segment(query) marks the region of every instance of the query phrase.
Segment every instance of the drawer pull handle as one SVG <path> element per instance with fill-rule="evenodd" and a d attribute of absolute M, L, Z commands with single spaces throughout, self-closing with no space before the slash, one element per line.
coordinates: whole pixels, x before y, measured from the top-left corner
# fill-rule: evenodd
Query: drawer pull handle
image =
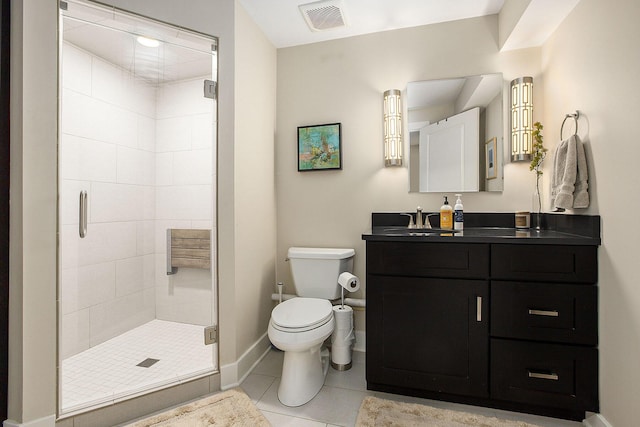
<path fill-rule="evenodd" d="M 477 296 L 476 299 L 476 321 L 478 322 L 482 322 L 482 298 L 481 296 Z"/>
<path fill-rule="evenodd" d="M 554 373 L 547 373 L 535 372 L 528 370 L 528 376 L 529 378 L 533 378 L 549 380 L 557 381 L 560 379 L 559 378 L 558 374 Z"/>
<path fill-rule="evenodd" d="M 556 310 L 543 310 L 529 309 L 528 312 L 529 315 L 543 316 L 552 317 L 558 317 L 560 313 Z"/>

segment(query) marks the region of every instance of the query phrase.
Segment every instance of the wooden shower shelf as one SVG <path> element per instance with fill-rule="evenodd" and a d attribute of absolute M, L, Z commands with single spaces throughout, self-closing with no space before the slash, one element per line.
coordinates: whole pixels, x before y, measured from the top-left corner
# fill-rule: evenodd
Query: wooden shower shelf
<path fill-rule="evenodd" d="M 176 268 L 188 268 L 211 269 L 211 230 L 207 229 L 167 229 L 167 274 L 176 274 Z"/>

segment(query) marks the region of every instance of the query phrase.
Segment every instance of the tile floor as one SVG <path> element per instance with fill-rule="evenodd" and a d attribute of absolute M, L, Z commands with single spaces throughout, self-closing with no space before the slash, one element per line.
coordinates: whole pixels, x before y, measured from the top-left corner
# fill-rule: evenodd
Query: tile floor
<path fill-rule="evenodd" d="M 158 320 L 154 320 L 141 326 L 62 361 L 61 375 L 62 387 L 61 396 L 63 413 L 69 413 L 95 406 L 110 403 L 129 395 L 159 387 L 167 384 L 178 383 L 185 378 L 213 371 L 213 347 L 203 345 L 203 327 L 194 325 Z M 159 360 L 148 368 L 136 366 L 148 358 Z"/>
<path fill-rule="evenodd" d="M 317 427 L 354 426 L 361 402 L 365 396 L 370 395 L 393 400 L 427 404 L 432 406 L 469 412 L 481 415 L 524 421 L 546 427 L 579 427 L 582 423 L 486 408 L 464 405 L 369 391 L 366 391 L 364 353 L 354 352 L 352 369 L 340 372 L 330 368 L 323 387 L 317 396 L 307 404 L 294 408 L 286 407 L 279 402 L 277 394 L 282 368 L 283 353 L 275 350 L 270 350 L 241 385 L 244 390 L 274 427 Z"/>

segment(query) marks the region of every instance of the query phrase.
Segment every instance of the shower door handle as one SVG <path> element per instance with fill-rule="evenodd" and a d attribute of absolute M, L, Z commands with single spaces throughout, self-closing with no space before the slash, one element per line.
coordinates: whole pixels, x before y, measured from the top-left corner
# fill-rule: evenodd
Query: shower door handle
<path fill-rule="evenodd" d="M 84 238 L 87 233 L 87 219 L 88 195 L 86 191 L 81 191 L 79 197 L 79 234 L 80 238 Z"/>

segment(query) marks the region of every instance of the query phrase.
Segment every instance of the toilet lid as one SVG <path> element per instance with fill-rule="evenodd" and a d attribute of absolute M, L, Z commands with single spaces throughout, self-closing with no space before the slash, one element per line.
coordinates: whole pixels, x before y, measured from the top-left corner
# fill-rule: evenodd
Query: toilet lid
<path fill-rule="evenodd" d="M 306 298 L 298 297 L 283 302 L 275 307 L 272 312 L 271 317 L 272 322 L 276 325 L 285 328 L 307 328 L 311 326 L 324 324 L 333 314 L 332 304 L 328 300 L 313 298 Z"/>

